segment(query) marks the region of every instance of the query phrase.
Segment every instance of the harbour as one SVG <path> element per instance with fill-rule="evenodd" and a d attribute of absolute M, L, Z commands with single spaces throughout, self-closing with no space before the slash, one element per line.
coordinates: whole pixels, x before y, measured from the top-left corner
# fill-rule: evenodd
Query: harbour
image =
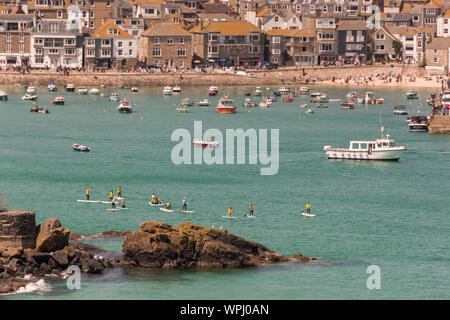
<path fill-rule="evenodd" d="M 426 105 L 426 100 L 436 89 L 417 89 L 418 99 L 406 100 L 407 90 L 351 88 L 359 92 L 372 91 L 385 102 L 381 104 L 356 104 L 354 109 L 340 109 L 339 104 L 346 99 L 347 88 L 309 86 L 312 91 L 327 92 L 329 98 L 342 100 L 327 102 L 328 108 L 315 108 L 309 95 L 296 95 L 293 103 L 274 102 L 270 108 L 244 108 L 245 92 L 255 87 L 239 86 L 218 86 L 218 96 L 208 96 L 208 87 L 182 87 L 181 95 L 163 96 L 163 87 L 140 87 L 137 93 L 115 87 L 97 88 L 106 95 L 115 92 L 132 103 L 133 113 L 122 114 L 117 111 L 118 101 L 109 101 L 107 96 L 71 93 L 58 86 L 57 92 L 47 92 L 46 85 L 38 87 L 36 104 L 50 109 L 50 113 L 42 116 L 29 112 L 33 102 L 22 100 L 23 87 L 1 86 L 8 94 L 8 101 L 0 102 L 0 190 L 8 191 L 8 207 L 36 211 L 37 222 L 42 223 L 46 218 L 58 217 L 71 231 L 83 234 L 95 234 L 107 230 L 135 230 L 142 221 L 157 220 L 175 225 L 188 221 L 209 227 L 214 226 L 262 244 L 287 256 L 299 252 L 318 258 L 316 262 L 300 265 L 289 263 L 238 270 L 182 271 L 176 270 L 110 270 L 101 275 L 82 277 L 83 290 L 67 290 L 64 281 L 51 281 L 51 290 L 3 297 L 7 299 L 149 299 L 209 299 L 246 299 L 250 291 L 253 299 L 428 299 L 449 297 L 446 281 L 449 267 L 446 239 L 449 230 L 447 190 L 450 186 L 448 169 L 449 136 L 409 131 L 405 116 L 393 114 L 393 105 L 406 105 L 409 115 L 414 114 L 420 105 L 424 114 L 432 109 Z M 179 128 L 191 130 L 195 120 L 202 120 L 204 129 L 280 129 L 280 166 L 277 175 L 261 176 L 256 165 L 174 165 L 170 156 L 174 143 L 170 141 L 171 132 Z M 379 135 L 380 125 L 400 144 L 408 145 L 398 162 L 328 160 L 323 149 L 324 145 L 347 146 L 350 140 L 371 139 Z M 107 200 L 109 191 L 118 185 L 122 186 L 129 210 L 110 212 L 108 204 L 77 203 L 86 188 L 92 189 L 92 199 Z M 189 206 L 195 213 L 188 215 L 164 212 L 147 204 L 153 192 L 179 209 L 185 194 L 190 199 Z M 366 289 L 367 267 L 376 264 L 382 269 L 382 290 Z M 113 251 L 121 251 L 121 239 L 92 236 L 85 241 Z M 214 108 L 225 94 L 239 106 L 234 114 L 218 114 Z M 187 114 L 176 113 L 182 99 L 188 97 L 197 102 L 208 98 L 211 107 L 192 106 Z M 308 200 L 317 216 L 311 218 L 300 215 Z M 257 219 L 243 219 L 250 202 L 254 204 Z M 91 152 L 73 152 L 73 143 L 90 146 Z M 232 205 L 237 219 L 220 219 Z M 261 86 L 264 95 L 278 90 L 278 86 Z M 64 105 L 50 104 L 56 96 L 64 96 Z M 301 104 L 315 109 L 314 114 L 306 114 Z"/>

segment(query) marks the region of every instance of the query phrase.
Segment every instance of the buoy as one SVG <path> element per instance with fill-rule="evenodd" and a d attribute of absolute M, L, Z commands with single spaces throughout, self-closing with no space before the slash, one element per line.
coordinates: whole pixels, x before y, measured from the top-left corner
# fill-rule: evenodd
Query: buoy
<path fill-rule="evenodd" d="M 51 101 L 51 104 L 54 104 L 54 101 Z"/>

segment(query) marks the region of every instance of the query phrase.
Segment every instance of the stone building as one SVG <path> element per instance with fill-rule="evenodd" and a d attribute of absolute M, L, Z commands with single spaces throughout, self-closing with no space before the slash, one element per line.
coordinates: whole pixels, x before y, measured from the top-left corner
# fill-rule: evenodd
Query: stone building
<path fill-rule="evenodd" d="M 343 20 L 339 22 L 337 29 L 338 37 L 338 51 L 339 59 L 346 61 L 354 62 L 355 60 L 361 63 L 365 63 L 367 59 L 367 54 L 368 32 L 367 26 L 365 21 L 361 20 Z"/>
<path fill-rule="evenodd" d="M 0 14 L 0 66 L 11 65 L 27 65 L 30 63 L 31 53 L 30 45 L 31 41 L 31 33 L 34 22 L 34 18 L 32 14 Z"/>
<path fill-rule="evenodd" d="M 275 29 L 267 32 L 267 38 L 269 45 L 269 60 L 272 64 L 282 66 L 308 66 L 315 65 L 317 62 L 315 58 L 315 34 L 313 31 L 301 29 L 300 30 L 290 29 Z"/>
<path fill-rule="evenodd" d="M 18 211 L 0 211 L 0 247 L 12 247 L 35 248 L 36 236 L 36 229 L 35 214 L 34 212 L 17 210 Z"/>
<path fill-rule="evenodd" d="M 163 22 L 148 29 L 142 33 L 139 42 L 139 53 L 138 60 L 148 65 L 156 65 L 162 67 L 174 68 L 175 67 L 183 68 L 185 67 L 190 68 L 192 64 L 192 59 L 193 55 L 192 48 L 192 34 L 178 26 L 177 24 Z"/>
<path fill-rule="evenodd" d="M 426 47 L 426 69 L 436 71 L 440 71 L 445 73 L 449 72 L 449 62 L 450 56 L 449 52 L 450 44 L 450 38 L 436 38 Z"/>
<path fill-rule="evenodd" d="M 202 22 L 190 30 L 193 35 L 194 57 L 203 63 L 215 66 L 255 66 L 264 60 L 265 36 L 264 31 L 249 22 L 243 21 L 208 21 L 204 23 Z"/>

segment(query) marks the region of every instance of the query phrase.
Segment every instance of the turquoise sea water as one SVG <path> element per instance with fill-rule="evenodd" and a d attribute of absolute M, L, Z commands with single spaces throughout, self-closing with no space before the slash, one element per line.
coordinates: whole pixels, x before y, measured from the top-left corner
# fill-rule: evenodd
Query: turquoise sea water
<path fill-rule="evenodd" d="M 203 100 L 208 88 L 184 88 L 181 96 L 164 97 L 160 93 L 162 88 L 143 88 L 135 95 L 126 90 L 106 88 L 104 92 L 117 91 L 131 100 L 135 110 L 131 116 L 117 113 L 116 103 L 99 96 L 82 96 L 62 91 L 48 94 L 45 87 L 39 88 L 37 105 L 50 107 L 50 115 L 29 113 L 31 102 L 20 100 L 24 88 L 4 87 L 9 92 L 9 102 L 0 102 L 0 192 L 7 192 L 8 209 L 36 210 L 38 224 L 51 217 L 58 217 L 64 226 L 78 233 L 96 233 L 107 230 L 137 230 L 141 222 L 155 220 L 177 225 L 184 221 L 223 228 L 246 239 L 257 241 L 285 255 L 297 253 L 318 258 L 319 262 L 304 264 L 289 263 L 236 270 L 192 271 L 116 269 L 97 276 L 83 275 L 81 290 L 68 290 L 63 281 L 51 282 L 53 290 L 42 295 L 28 294 L 9 296 L 8 299 L 354 299 L 449 299 L 449 243 L 450 137 L 408 132 L 404 116 L 392 114 L 392 104 L 407 104 L 410 114 L 416 112 L 419 101 L 427 109 L 425 101 L 431 91 L 419 91 L 420 100 L 405 100 L 405 90 L 375 90 L 377 97 L 383 97 L 387 103 L 381 105 L 357 106 L 356 110 L 340 110 L 337 102 L 329 102 L 329 109 L 319 109 L 302 119 L 305 110 L 298 105 L 309 101 L 310 97 L 297 97 L 295 103 L 276 103 L 268 110 L 239 108 L 235 115 L 217 115 L 214 107 L 220 97 L 210 97 L 211 107 L 191 107 L 191 113 L 179 114 L 174 110 L 184 96 Z M 171 141 L 171 132 L 180 127 L 193 132 L 193 120 L 203 120 L 203 128 L 233 129 L 263 128 L 280 130 L 280 169 L 275 176 L 260 176 L 260 165 L 173 165 L 170 156 L 175 143 Z M 408 149 L 399 162 L 355 162 L 326 160 L 323 145 L 348 146 L 350 139 L 371 139 L 379 136 L 380 116 L 386 132 L 400 144 L 407 144 Z M 110 190 L 115 190 L 120 184 L 130 210 L 117 212 L 107 211 L 108 205 L 76 203 L 76 199 L 83 199 L 87 187 L 92 189 L 91 199 L 106 200 Z M 184 195 L 188 196 L 193 214 L 169 214 L 147 205 L 152 192 L 179 208 Z M 366 268 L 375 264 L 381 268 L 381 290 L 368 290 Z M 229 94 L 240 107 L 244 100 L 244 87 L 221 87 L 219 94 Z M 108 249 L 120 251 L 121 241 L 101 240 L 90 242 Z M 349 89 L 327 88 L 330 98 L 344 98 Z M 311 219 L 300 215 L 307 201 L 312 201 L 312 211 L 318 215 Z M 72 143 L 88 145 L 93 149 L 88 153 L 72 152 Z M 243 218 L 250 202 L 254 203 L 257 219 Z M 49 103 L 57 94 L 66 97 L 65 106 L 54 106 Z M 232 205 L 238 219 L 230 220 L 221 218 Z"/>

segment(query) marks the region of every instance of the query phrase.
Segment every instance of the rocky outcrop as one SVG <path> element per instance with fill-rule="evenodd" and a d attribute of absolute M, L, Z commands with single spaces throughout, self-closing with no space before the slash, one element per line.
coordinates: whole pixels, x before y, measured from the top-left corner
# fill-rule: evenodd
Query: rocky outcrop
<path fill-rule="evenodd" d="M 6 211 L 0 212 L 0 246 L 12 247 L 35 248 L 36 231 L 35 213 L 30 211 L 14 210 L 16 211 Z"/>
<path fill-rule="evenodd" d="M 62 249 L 67 246 L 69 242 L 70 230 L 63 227 L 58 219 L 46 219 L 44 223 L 38 226 L 37 229 L 36 250 L 43 252 L 49 252 Z"/>
<path fill-rule="evenodd" d="M 123 244 L 123 254 L 122 263 L 141 267 L 180 269 L 191 268 L 228 268 L 254 266 L 270 263 L 288 261 L 289 258 L 268 249 L 264 246 L 256 242 L 244 240 L 243 238 L 233 235 L 224 230 L 216 230 L 212 228 L 207 228 L 187 222 L 182 223 L 177 227 L 164 223 L 152 221 L 146 223 L 142 223 L 138 232 L 131 232 L 126 235 Z M 299 261 L 309 261 L 309 257 L 304 259 Z"/>

